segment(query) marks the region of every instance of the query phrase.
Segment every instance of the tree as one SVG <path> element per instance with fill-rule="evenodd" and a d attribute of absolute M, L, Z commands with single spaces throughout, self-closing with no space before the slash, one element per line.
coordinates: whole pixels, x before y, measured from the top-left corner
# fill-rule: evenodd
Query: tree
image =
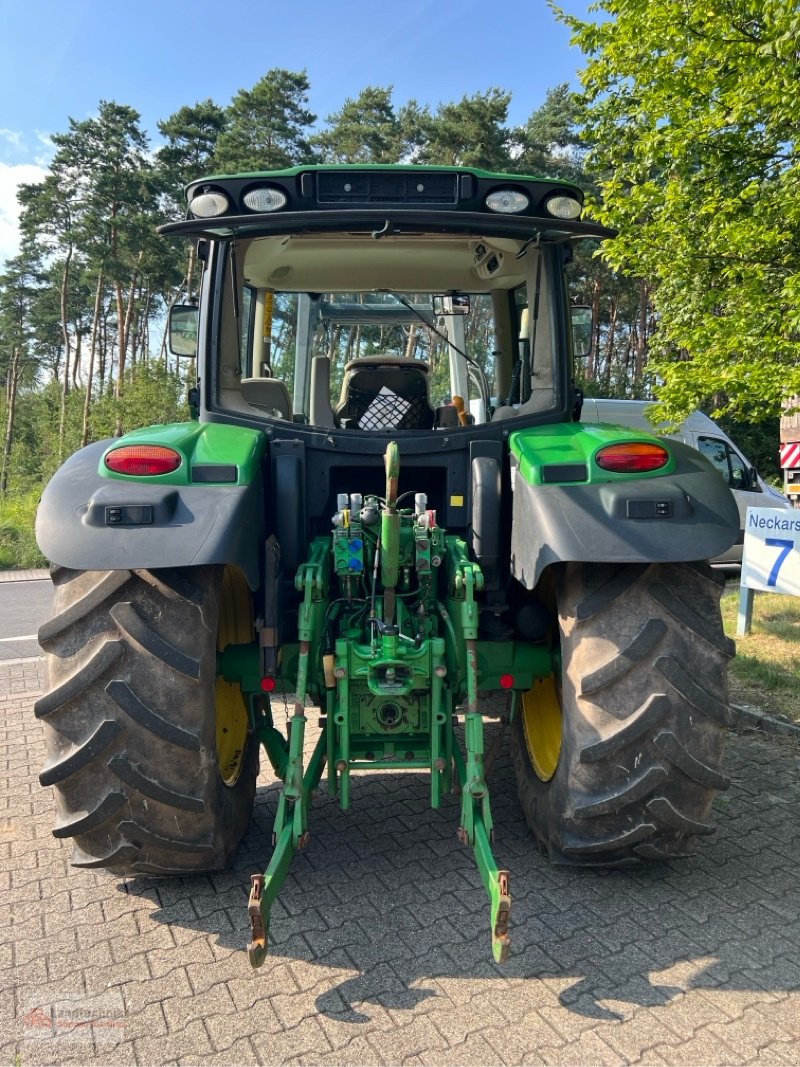
<path fill-rule="evenodd" d="M 166 142 L 157 150 L 156 157 L 161 190 L 165 197 L 167 209 L 176 220 L 184 217 L 186 204 L 183 189 L 189 182 L 209 172 L 211 168 L 220 134 L 226 129 L 227 113 L 210 99 L 191 106 L 183 106 L 166 120 L 158 122 L 158 129 Z"/>
<path fill-rule="evenodd" d="M 0 495 L 5 496 L 8 488 L 12 448 L 14 441 L 18 391 L 25 376 L 35 377 L 36 370 L 33 349 L 34 341 L 30 324 L 30 308 L 35 297 L 37 280 L 36 263 L 29 249 L 8 262 L 5 273 L 0 278 L 0 378 L 4 385 L 4 401 L 5 419 L 2 455 L 0 463 Z"/>
<path fill-rule="evenodd" d="M 166 140 L 156 153 L 156 168 L 159 191 L 165 214 L 170 218 L 178 220 L 184 217 L 186 209 L 184 187 L 191 181 L 211 171 L 219 137 L 226 127 L 228 120 L 226 112 L 210 99 L 191 106 L 184 106 L 167 119 L 158 123 L 158 130 Z M 181 290 L 188 300 L 195 296 L 197 267 L 195 242 L 189 242 Z M 181 257 L 182 249 L 178 243 L 163 242 L 162 259 L 167 250 L 177 265 Z"/>
<path fill-rule="evenodd" d="M 510 160 L 509 150 L 510 136 L 506 123 L 511 94 L 496 88 L 491 88 L 485 92 L 463 97 L 458 103 L 439 104 L 434 116 L 426 109 L 416 109 L 405 116 L 406 123 L 411 119 L 419 127 L 422 143 L 415 154 L 414 162 L 456 166 L 471 166 L 493 170 L 501 170 L 508 167 Z"/>
<path fill-rule="evenodd" d="M 717 412 L 753 413 L 755 400 L 761 418 L 777 415 L 783 395 L 800 392 L 800 223 L 797 86 L 800 75 L 800 13 L 795 0 L 723 0 L 713 5 L 693 5 L 684 0 L 601 0 L 596 6 L 608 19 L 590 23 L 561 13 L 589 60 L 581 78 L 585 87 L 586 123 L 603 198 L 598 210 L 602 220 L 622 231 L 607 249 L 612 263 L 652 282 L 658 319 L 655 372 L 663 379 L 661 414 L 676 421 L 712 396 Z"/>
<path fill-rule="evenodd" d="M 400 161 L 406 148 L 402 125 L 392 106 L 392 88 L 366 87 L 355 99 L 347 98 L 341 109 L 326 118 L 328 128 L 313 138 L 314 144 L 319 147 L 323 162 L 340 163 L 395 163 Z"/>
<path fill-rule="evenodd" d="M 516 172 L 561 178 L 587 185 L 587 177 L 583 163 L 586 147 L 580 129 L 581 110 L 579 96 L 568 88 L 568 84 L 562 84 L 548 91 L 543 105 L 532 112 L 525 125 L 514 131 L 516 147 L 512 166 Z"/>
<path fill-rule="evenodd" d="M 271 70 L 250 90 L 242 89 L 235 96 L 228 110 L 229 123 L 217 141 L 215 163 L 217 169 L 226 173 L 279 169 L 314 160 L 308 137 L 309 131 L 317 117 L 306 108 L 310 86 L 305 72 L 293 72 L 276 68 Z"/>

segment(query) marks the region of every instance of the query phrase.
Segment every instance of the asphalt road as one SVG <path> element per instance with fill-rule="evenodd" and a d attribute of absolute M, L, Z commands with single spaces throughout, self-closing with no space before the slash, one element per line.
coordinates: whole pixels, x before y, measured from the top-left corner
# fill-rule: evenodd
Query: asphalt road
<path fill-rule="evenodd" d="M 52 604 L 52 584 L 45 572 L 27 572 L 38 576 L 20 580 L 13 578 L 7 571 L 0 581 L 0 663 L 33 657 L 41 654 L 36 638 L 37 629 L 50 615 Z"/>

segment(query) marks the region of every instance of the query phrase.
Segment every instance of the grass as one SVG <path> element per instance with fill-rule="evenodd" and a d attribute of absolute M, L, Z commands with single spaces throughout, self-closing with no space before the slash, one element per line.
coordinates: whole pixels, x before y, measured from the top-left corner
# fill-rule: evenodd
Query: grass
<path fill-rule="evenodd" d="M 747 636 L 736 637 L 739 590 L 738 584 L 729 583 L 722 600 L 722 610 L 725 632 L 736 641 L 737 653 L 731 664 L 729 674 L 731 703 L 753 705 L 772 715 L 781 715 L 800 723 L 800 598 L 785 595 L 756 592 L 754 598 L 751 632 Z"/>
<path fill-rule="evenodd" d="M 34 535 L 34 520 L 40 494 L 38 490 L 29 490 L 24 492 L 10 493 L 0 499 L 0 569 L 27 569 L 47 566 L 47 562 L 39 551 Z"/>

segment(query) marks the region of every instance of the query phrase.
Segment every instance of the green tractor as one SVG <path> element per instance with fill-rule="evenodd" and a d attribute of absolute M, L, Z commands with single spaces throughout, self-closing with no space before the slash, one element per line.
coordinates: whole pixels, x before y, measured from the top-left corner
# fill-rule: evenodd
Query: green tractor
<path fill-rule="evenodd" d="M 587 308 L 573 306 L 566 278 L 574 242 L 610 233 L 582 217 L 582 193 L 565 182 L 469 169 L 404 166 L 312 166 L 199 180 L 188 187 L 188 218 L 162 232 L 191 239 L 203 268 L 199 305 L 175 306 L 170 319 L 171 350 L 197 360 L 191 422 L 151 427 L 80 449 L 54 476 L 43 497 L 37 521 L 38 542 L 53 566 L 55 613 L 38 635 L 49 663 L 49 687 L 34 709 L 44 725 L 49 758 L 40 780 L 56 789 L 56 837 L 73 839 L 73 864 L 126 876 L 213 871 L 229 864 L 251 820 L 261 746 L 281 783 L 271 854 L 250 891 L 251 963 L 264 962 L 271 908 L 295 851 L 308 843 L 310 799 L 322 781 L 344 809 L 359 801 L 359 772 L 424 772 L 435 809 L 448 789 L 460 794 L 459 840 L 473 851 L 490 901 L 492 954 L 503 961 L 509 948 L 510 875 L 495 861 L 483 720 L 493 714 L 507 732 L 524 815 L 540 846 L 555 863 L 605 866 L 687 855 L 710 826 L 711 799 L 727 782 L 720 769 L 727 727 L 726 665 L 732 649 L 719 620 L 720 584 L 704 561 L 723 553 L 738 535 L 737 509 L 725 482 L 696 451 L 670 440 L 604 424 L 582 425 L 573 367 L 593 333 Z M 321 729 L 305 731 L 311 706 Z"/>

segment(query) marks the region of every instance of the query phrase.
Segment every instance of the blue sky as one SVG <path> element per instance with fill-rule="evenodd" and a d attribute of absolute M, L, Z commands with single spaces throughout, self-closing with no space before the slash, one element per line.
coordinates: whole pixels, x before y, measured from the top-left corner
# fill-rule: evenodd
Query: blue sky
<path fill-rule="evenodd" d="M 165 0 L 0 0 L 0 263 L 16 249 L 16 184 L 41 179 L 51 154 L 48 135 L 66 130 L 69 118 L 83 119 L 94 113 L 101 98 L 127 104 L 140 111 L 143 127 L 157 144 L 157 123 L 183 106 L 209 97 L 224 107 L 240 88 L 249 88 L 272 67 L 306 71 L 311 85 L 309 108 L 322 120 L 367 85 L 393 86 L 396 106 L 412 98 L 431 107 L 495 86 L 513 93 L 509 121 L 520 124 L 543 101 L 547 90 L 564 81 L 576 85 L 582 54 L 569 45 L 569 32 L 556 18 L 545 0 L 464 0 L 448 5 L 439 0 L 407 0 L 403 3 L 381 4 L 380 0 L 255 4 L 200 0 L 189 3 Z M 562 0 L 560 6 L 571 13 L 585 15 L 589 0 Z"/>

